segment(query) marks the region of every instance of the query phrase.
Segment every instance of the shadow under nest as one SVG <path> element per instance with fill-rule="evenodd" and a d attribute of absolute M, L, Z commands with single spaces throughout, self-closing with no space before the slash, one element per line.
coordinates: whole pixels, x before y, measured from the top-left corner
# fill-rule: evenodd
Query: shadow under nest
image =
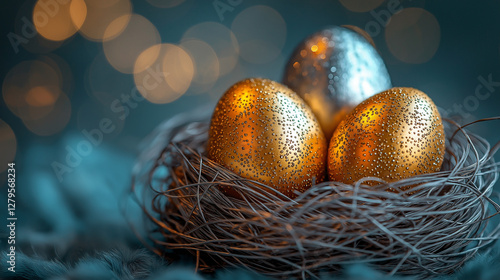
<path fill-rule="evenodd" d="M 365 178 L 352 185 L 335 182 L 325 182 L 315 185 L 292 200 L 270 187 L 255 181 L 245 179 L 204 157 L 208 126 L 207 121 L 191 122 L 181 118 L 162 127 L 162 135 L 156 135 L 134 171 L 133 193 L 145 214 L 152 221 L 151 236 L 156 253 L 163 254 L 167 251 L 187 250 L 196 256 L 197 269 L 210 273 L 223 266 L 234 266 L 246 268 L 261 274 L 276 277 L 318 278 L 322 275 L 341 271 L 346 264 L 365 264 L 388 274 L 415 275 L 422 278 L 453 273 L 481 250 L 488 250 L 500 236 L 500 223 L 492 222 L 500 207 L 492 198 L 500 195 L 492 190 L 498 177 L 499 163 L 492 158 L 499 145 L 492 148 L 486 140 L 461 128 L 451 121 L 445 121 L 446 143 L 445 159 L 440 172 L 416 176 L 390 183 L 371 177 Z M 219 190 L 220 186 L 232 187 L 240 193 L 242 199 L 227 196 Z M 412 185 L 411 192 L 388 192 L 388 188 L 399 190 Z M 375 187 L 363 183 L 370 180 L 377 180 L 381 184 Z"/>

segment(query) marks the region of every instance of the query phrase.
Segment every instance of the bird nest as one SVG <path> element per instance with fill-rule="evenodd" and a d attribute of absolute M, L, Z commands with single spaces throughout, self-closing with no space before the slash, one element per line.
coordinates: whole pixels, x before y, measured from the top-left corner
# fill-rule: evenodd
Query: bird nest
<path fill-rule="evenodd" d="M 150 237 L 158 254 L 185 249 L 196 256 L 197 269 L 208 272 L 224 266 L 243 267 L 265 275 L 277 277 L 317 278 L 324 273 L 334 273 L 351 264 L 365 264 L 388 274 L 408 274 L 426 277 L 454 272 L 481 250 L 487 250 L 500 236 L 500 224 L 491 220 L 500 212 L 500 206 L 491 199 L 498 194 L 492 190 L 498 177 L 499 163 L 492 157 L 498 145 L 492 148 L 486 140 L 449 121 L 445 121 L 446 141 L 446 155 L 440 172 L 421 175 L 389 183 L 377 178 L 367 177 L 351 185 L 338 182 L 325 182 L 315 185 L 294 199 L 290 199 L 269 186 L 243 178 L 205 157 L 208 125 L 207 121 L 187 122 L 181 119 L 162 128 L 162 132 L 150 141 L 151 147 L 143 155 L 134 173 L 133 192 L 148 218 L 153 222 Z M 221 186 L 233 188 L 240 193 L 241 199 L 227 196 L 219 190 Z M 369 186 L 363 183 L 375 180 L 381 183 L 377 186 Z M 403 190 L 405 186 L 412 186 L 408 191 L 391 192 L 386 189 Z"/>

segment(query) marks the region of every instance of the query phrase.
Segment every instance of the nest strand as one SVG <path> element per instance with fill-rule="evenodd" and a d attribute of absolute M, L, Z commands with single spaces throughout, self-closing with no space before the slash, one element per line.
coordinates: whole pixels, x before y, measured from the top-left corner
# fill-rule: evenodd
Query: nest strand
<path fill-rule="evenodd" d="M 156 248 L 167 250 L 187 250 L 197 256 L 197 269 L 208 272 L 224 266 L 244 267 L 265 275 L 279 277 L 319 278 L 322 273 L 338 272 L 346 265 L 363 263 L 392 275 L 396 273 L 416 275 L 424 277 L 453 273 L 480 250 L 489 248 L 500 236 L 500 223 L 491 222 L 500 211 L 500 206 L 491 198 L 500 196 L 492 190 L 498 178 L 499 163 L 492 157 L 499 145 L 492 149 L 486 140 L 461 128 L 449 120 L 445 125 L 447 138 L 445 159 L 441 172 L 420 175 L 390 183 L 371 177 L 363 179 L 352 185 L 335 182 L 324 182 L 316 185 L 292 200 L 268 186 L 239 176 L 203 156 L 207 138 L 208 122 L 190 122 L 171 125 L 167 130 L 175 133 L 162 136 L 161 149 L 155 146 L 157 157 L 143 163 L 135 170 L 134 193 L 148 192 L 153 195 L 147 199 L 137 194 L 138 201 L 160 235 L 151 235 Z M 242 199 L 227 196 L 219 190 L 220 186 L 232 187 L 239 192 Z M 374 180 L 381 182 L 376 188 L 362 183 Z M 388 188 L 395 190 L 411 189 L 407 191 L 388 192 Z"/>

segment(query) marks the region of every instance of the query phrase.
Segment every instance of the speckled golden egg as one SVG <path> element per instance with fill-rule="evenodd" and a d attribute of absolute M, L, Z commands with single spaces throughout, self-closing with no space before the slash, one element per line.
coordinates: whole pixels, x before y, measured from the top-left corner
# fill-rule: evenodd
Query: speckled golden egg
<path fill-rule="evenodd" d="M 439 113 L 433 102 L 425 93 L 413 88 L 392 88 L 367 99 L 354 108 L 339 125 L 335 131 L 329 145 L 328 158 L 328 171 L 330 180 L 351 183 L 368 176 L 378 177 L 388 182 L 392 182 L 415 175 L 439 171 L 442 163 L 445 151 L 445 136 L 442 121 Z"/>
<path fill-rule="evenodd" d="M 313 113 L 298 95 L 282 84 L 266 79 L 255 78 L 240 81 L 227 90 L 218 102 L 211 120 L 207 148 L 207 157 L 245 178 L 255 180 L 275 188 L 282 193 L 290 197 L 295 197 L 294 191 L 303 192 L 312 185 L 313 181 L 320 182 L 324 180 L 327 149 L 327 143 L 323 133 Z M 233 191 L 228 188 L 223 190 L 227 194 L 235 196 Z"/>
<path fill-rule="evenodd" d="M 389 75 L 383 60 L 371 43 L 358 33 L 348 28 L 333 26 L 315 33 L 300 43 L 290 57 L 286 67 L 282 82 L 304 99 L 316 116 L 328 140 L 340 122 L 353 108 L 368 97 L 392 87 Z"/>

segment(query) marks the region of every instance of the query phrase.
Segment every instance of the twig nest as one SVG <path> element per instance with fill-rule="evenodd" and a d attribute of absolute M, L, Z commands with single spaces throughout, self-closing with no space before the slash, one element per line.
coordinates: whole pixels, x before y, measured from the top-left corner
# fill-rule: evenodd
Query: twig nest
<path fill-rule="evenodd" d="M 490 197 L 498 194 L 492 190 L 498 176 L 499 163 L 494 160 L 489 143 L 477 135 L 461 130 L 454 134 L 458 127 L 452 123 L 444 122 L 447 139 L 443 165 L 440 172 L 419 175 L 390 182 L 374 177 L 364 178 L 349 185 L 332 181 L 315 185 L 293 199 L 262 183 L 244 178 L 205 157 L 208 122 L 187 122 L 162 128 L 170 133 L 163 133 L 152 149 L 159 152 L 141 165 L 135 174 L 134 189 L 146 214 L 153 221 L 154 231 L 162 234 L 151 236 L 160 252 L 187 250 L 197 257 L 198 269 L 208 272 L 223 266 L 244 267 L 265 275 L 281 277 L 318 278 L 321 273 L 337 273 L 345 264 L 364 263 L 388 274 L 408 274 L 426 277 L 454 272 L 481 250 L 492 244 L 500 235 L 500 225 L 487 227 L 488 223 L 500 208 Z M 228 196 L 219 190 L 221 186 L 236 190 L 242 195 L 241 199 Z M 414 186 L 411 195 L 402 191 L 405 186 Z M 374 186 L 366 185 L 367 180 L 381 183 Z M 392 188 L 398 192 L 387 192 L 386 188 Z"/>

